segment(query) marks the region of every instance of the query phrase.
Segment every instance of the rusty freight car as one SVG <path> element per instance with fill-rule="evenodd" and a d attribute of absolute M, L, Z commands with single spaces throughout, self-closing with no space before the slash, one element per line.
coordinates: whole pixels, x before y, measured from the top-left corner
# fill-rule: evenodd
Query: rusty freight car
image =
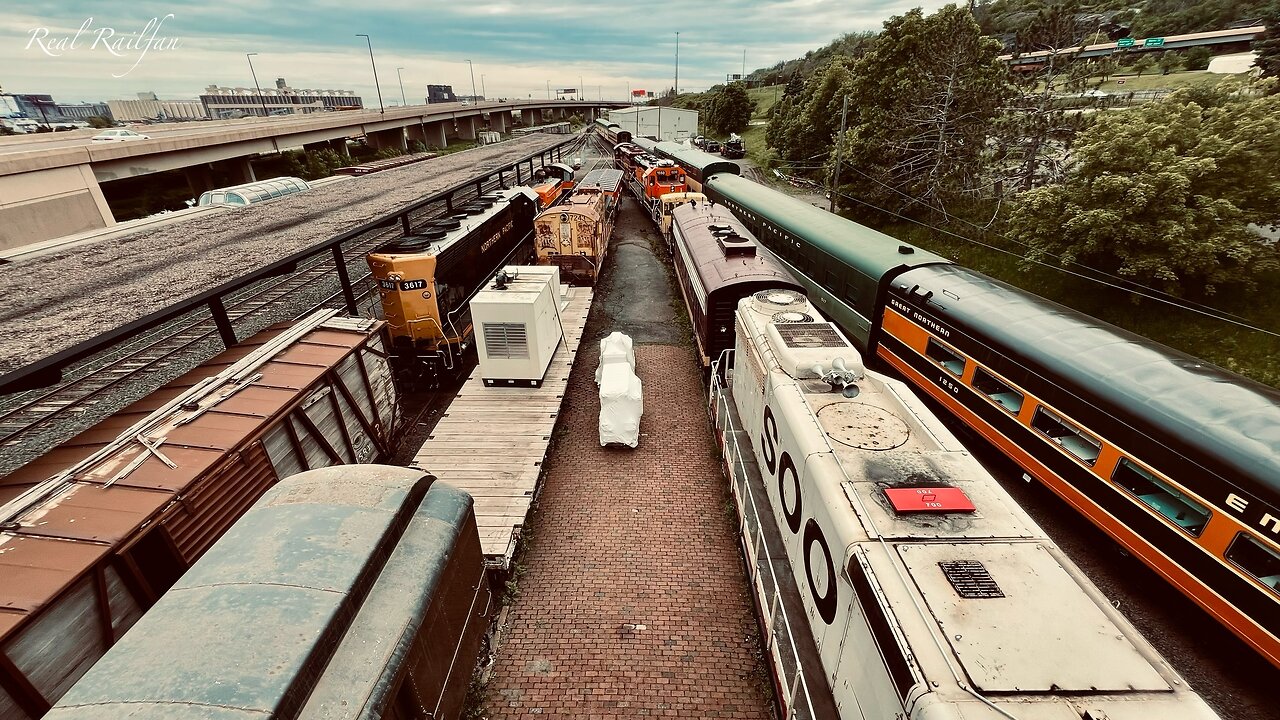
<path fill-rule="evenodd" d="M 0 480 L 0 718 L 25 720 L 42 716 L 266 490 L 283 478 L 308 469 L 347 463 L 377 462 L 388 454 L 397 416 L 396 397 L 377 321 L 333 317 L 334 311 L 320 311 L 294 325 L 268 328 Z"/>

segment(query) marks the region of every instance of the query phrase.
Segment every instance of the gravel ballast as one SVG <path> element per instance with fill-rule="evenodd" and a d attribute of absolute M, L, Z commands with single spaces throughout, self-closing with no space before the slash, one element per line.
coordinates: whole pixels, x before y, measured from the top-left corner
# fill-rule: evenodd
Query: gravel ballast
<path fill-rule="evenodd" d="M 0 265 L 0 374 L 34 362 L 251 272 L 267 264 L 430 195 L 566 140 L 563 135 L 534 135 L 490 146 L 486 146 L 314 189 L 301 194 L 100 241 Z"/>

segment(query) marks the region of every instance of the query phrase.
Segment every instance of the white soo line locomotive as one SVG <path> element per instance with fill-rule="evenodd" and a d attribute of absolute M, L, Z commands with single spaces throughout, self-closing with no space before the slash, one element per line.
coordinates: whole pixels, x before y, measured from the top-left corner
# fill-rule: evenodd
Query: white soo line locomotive
<path fill-rule="evenodd" d="M 767 496 L 762 522 L 776 523 L 829 689 L 842 719 L 1183 720 L 1217 717 L 903 383 L 864 369 L 858 351 L 800 293 L 775 288 L 741 300 L 736 313 L 736 355 L 729 392 L 743 428 L 725 438 L 750 437 L 752 449 L 726 446 L 726 457 L 753 452 Z"/>

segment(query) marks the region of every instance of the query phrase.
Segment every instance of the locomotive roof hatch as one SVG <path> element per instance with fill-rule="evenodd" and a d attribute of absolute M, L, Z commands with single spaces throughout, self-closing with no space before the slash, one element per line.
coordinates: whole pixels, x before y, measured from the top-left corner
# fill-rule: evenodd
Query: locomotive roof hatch
<path fill-rule="evenodd" d="M 977 689 L 991 693 L 1171 691 L 1169 684 L 1071 575 L 1055 555 L 1038 543 L 905 543 L 894 546 L 948 643 Z"/>

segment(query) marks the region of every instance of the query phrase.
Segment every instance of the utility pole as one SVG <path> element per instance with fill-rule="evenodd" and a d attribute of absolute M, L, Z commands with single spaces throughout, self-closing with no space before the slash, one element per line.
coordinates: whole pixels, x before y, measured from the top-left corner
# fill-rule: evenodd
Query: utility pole
<path fill-rule="evenodd" d="M 476 94 L 476 90 L 473 66 L 470 59 L 464 61 L 468 64 L 469 68 L 472 90 L 472 98 L 471 96 L 472 105 L 478 103 L 478 97 Z"/>
<path fill-rule="evenodd" d="M 266 106 L 262 91 L 256 76 L 256 72 L 253 67 L 251 57 L 259 54 L 255 52 L 256 53 L 247 53 L 246 57 L 248 61 L 255 84 L 262 108 L 264 112 L 264 117 L 269 117 L 269 113 Z"/>
<path fill-rule="evenodd" d="M 679 59 L 679 30 L 674 33 L 676 38 L 675 59 L 675 75 L 674 96 L 678 96 Z"/>
<path fill-rule="evenodd" d="M 401 71 L 406 68 L 401 67 L 397 67 L 397 75 L 399 82 L 400 87 L 402 94 L 402 105 L 407 106 L 407 99 L 405 93 Z"/>
<path fill-rule="evenodd" d="M 836 197 L 836 188 L 838 188 L 840 173 L 841 154 L 842 142 L 846 129 L 848 102 L 847 94 L 842 101 L 841 128 L 837 138 L 835 165 L 833 169 L 833 178 L 832 183 L 828 190 L 830 197 L 829 211 L 835 213 Z"/>
<path fill-rule="evenodd" d="M 378 81 L 376 70 L 376 64 L 372 49 L 370 36 L 366 34 L 356 34 L 357 37 L 365 37 L 367 42 L 375 81 L 380 108 L 380 113 L 385 115 L 385 106 L 383 102 L 380 90 L 380 85 Z"/>
<path fill-rule="evenodd" d="M 746 75 L 745 71 L 746 61 L 746 49 L 744 48 L 743 52 L 742 73 L 741 78 L 745 84 Z"/>

